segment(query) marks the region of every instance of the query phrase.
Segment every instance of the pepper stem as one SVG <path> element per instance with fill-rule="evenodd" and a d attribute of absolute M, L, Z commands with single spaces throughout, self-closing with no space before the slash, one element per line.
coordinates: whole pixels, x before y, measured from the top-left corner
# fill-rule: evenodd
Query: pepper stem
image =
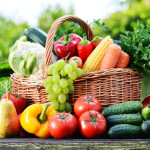
<path fill-rule="evenodd" d="M 45 103 L 41 114 L 40 114 L 39 118 L 38 118 L 41 123 L 42 121 L 42 123 L 46 121 L 47 119 L 46 114 L 45 116 L 46 111 L 50 104 L 49 103 Z"/>
<path fill-rule="evenodd" d="M 70 35 L 66 35 L 64 38 L 64 39 L 61 43 L 61 44 L 66 45 L 70 43 L 72 39 Z"/>
<path fill-rule="evenodd" d="M 93 39 L 94 44 L 95 43 L 98 43 L 101 39 L 99 36 L 95 36 Z"/>
<path fill-rule="evenodd" d="M 83 37 L 81 41 L 80 40 L 80 44 L 85 45 L 86 45 L 90 42 L 85 38 L 87 37 Z"/>

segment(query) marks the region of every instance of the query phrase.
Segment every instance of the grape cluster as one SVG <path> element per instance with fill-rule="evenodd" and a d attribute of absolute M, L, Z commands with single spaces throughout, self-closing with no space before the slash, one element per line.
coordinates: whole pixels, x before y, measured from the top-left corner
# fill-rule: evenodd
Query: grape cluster
<path fill-rule="evenodd" d="M 55 63 L 49 66 L 47 70 L 47 74 L 49 75 L 43 82 L 43 87 L 45 88 L 47 95 L 48 93 L 47 99 L 51 101 L 51 104 L 54 109 L 60 111 L 60 112 L 64 111 L 69 112 L 73 109 L 72 108 L 70 104 L 66 102 L 68 100 L 69 96 L 70 93 L 71 95 L 74 91 L 73 80 L 74 80 L 79 77 L 82 76 L 83 72 L 84 71 L 80 68 L 77 68 L 77 63 L 73 60 L 69 61 L 69 63 L 66 63 L 62 58 Z"/>

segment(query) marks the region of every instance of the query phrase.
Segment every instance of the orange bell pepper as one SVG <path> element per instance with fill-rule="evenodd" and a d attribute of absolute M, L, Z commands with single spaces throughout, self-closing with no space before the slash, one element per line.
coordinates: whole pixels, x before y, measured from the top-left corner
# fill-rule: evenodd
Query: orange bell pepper
<path fill-rule="evenodd" d="M 52 106 L 49 105 L 51 104 L 46 103 L 44 104 L 33 104 L 29 106 L 25 109 L 21 115 L 20 121 L 21 125 L 25 131 L 27 131 L 29 133 L 36 135 L 38 137 L 42 138 L 46 138 L 50 136 L 50 134 L 48 130 L 47 123 L 48 125 L 48 121 L 53 115 L 57 114 L 57 113 Z"/>

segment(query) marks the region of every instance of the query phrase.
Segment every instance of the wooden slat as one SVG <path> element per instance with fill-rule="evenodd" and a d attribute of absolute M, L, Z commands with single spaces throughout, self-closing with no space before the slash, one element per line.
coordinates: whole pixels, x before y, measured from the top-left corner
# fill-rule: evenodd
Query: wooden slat
<path fill-rule="evenodd" d="M 119 149 L 123 150 L 136 149 L 144 150 L 149 149 L 150 145 L 150 139 L 127 139 L 123 140 L 109 139 L 67 139 L 65 140 L 49 138 L 49 139 L 30 138 L 11 138 L 7 139 L 0 139 L 0 149 L 17 150 L 32 150 L 36 149 L 43 150 L 52 150 L 56 149 L 63 150 L 63 149 L 68 150 L 98 150 L 100 149 L 109 150 L 107 149 L 112 150 Z"/>

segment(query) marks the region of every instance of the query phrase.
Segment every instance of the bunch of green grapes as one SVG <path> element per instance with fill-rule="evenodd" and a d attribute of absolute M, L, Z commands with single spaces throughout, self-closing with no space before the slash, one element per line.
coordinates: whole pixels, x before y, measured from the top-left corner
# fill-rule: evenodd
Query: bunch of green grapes
<path fill-rule="evenodd" d="M 73 109 L 72 108 L 70 104 L 66 102 L 68 100 L 69 96 L 70 93 L 71 95 L 74 91 L 73 81 L 77 78 L 83 75 L 83 71 L 81 68 L 77 68 L 77 63 L 73 60 L 69 61 L 69 63 L 66 63 L 62 58 L 55 63 L 49 66 L 47 70 L 47 74 L 49 75 L 43 82 L 43 87 L 45 88 L 47 95 L 48 93 L 47 99 L 51 101 L 51 104 L 54 109 L 61 112 L 64 111 L 69 112 Z"/>

